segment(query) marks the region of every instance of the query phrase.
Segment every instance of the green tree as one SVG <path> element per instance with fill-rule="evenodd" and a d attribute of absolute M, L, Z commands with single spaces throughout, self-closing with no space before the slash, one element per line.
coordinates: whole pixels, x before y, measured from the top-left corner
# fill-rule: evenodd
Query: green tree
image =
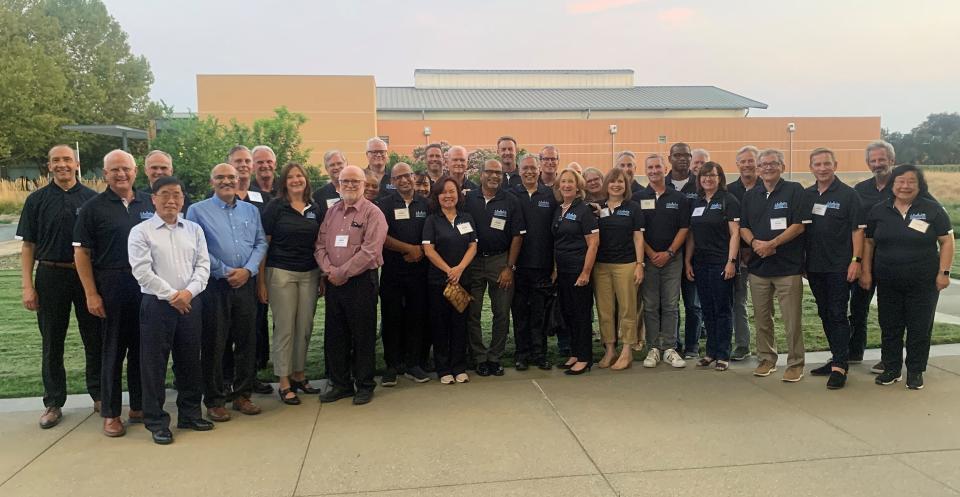
<path fill-rule="evenodd" d="M 258 119 L 254 122 L 249 143 L 269 145 L 275 151 L 278 168 L 289 162 L 295 162 L 306 165 L 312 149 L 301 149 L 302 141 L 301 128 L 307 121 L 306 115 L 298 113 L 291 113 L 284 105 L 274 110 L 275 117 Z"/>

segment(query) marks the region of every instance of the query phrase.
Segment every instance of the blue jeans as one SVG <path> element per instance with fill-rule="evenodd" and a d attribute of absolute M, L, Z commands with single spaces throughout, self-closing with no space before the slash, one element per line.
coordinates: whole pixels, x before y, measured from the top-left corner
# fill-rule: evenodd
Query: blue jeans
<path fill-rule="evenodd" d="M 850 350 L 851 325 L 847 315 L 850 291 L 850 284 L 846 279 L 846 273 L 836 272 L 821 273 L 811 272 L 806 275 L 811 289 L 816 301 L 819 316 L 832 353 L 831 365 L 847 370 Z"/>
<path fill-rule="evenodd" d="M 730 357 L 731 340 L 733 331 L 733 311 L 734 279 L 724 280 L 723 276 L 724 264 L 706 264 L 694 263 L 695 284 L 697 289 L 707 336 L 706 351 L 705 356 L 720 360 L 729 361 Z"/>
<path fill-rule="evenodd" d="M 684 334 L 683 341 L 680 340 L 680 322 L 677 323 L 677 348 L 678 352 L 682 348 L 684 352 L 698 353 L 699 341 L 703 327 L 703 318 L 701 304 L 701 300 L 698 296 L 698 285 L 694 282 L 688 281 L 685 276 L 681 276 L 681 294 L 684 306 Z"/>

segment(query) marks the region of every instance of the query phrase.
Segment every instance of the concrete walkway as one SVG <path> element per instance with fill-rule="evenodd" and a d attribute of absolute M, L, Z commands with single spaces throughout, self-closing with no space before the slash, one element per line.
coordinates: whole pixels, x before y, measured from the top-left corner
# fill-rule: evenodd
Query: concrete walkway
<path fill-rule="evenodd" d="M 765 379 L 751 376 L 752 360 L 721 373 L 710 370 L 635 367 L 625 372 L 598 370 L 581 377 L 566 377 L 558 371 L 518 373 L 510 369 L 504 378 L 475 378 L 467 385 L 416 384 L 402 379 L 396 388 L 378 388 L 373 404 L 357 407 L 347 400 L 321 406 L 312 395 L 300 406 L 284 406 L 274 397 L 257 396 L 264 413 L 254 417 L 239 416 L 207 433 L 175 431 L 176 443 L 166 447 L 153 445 L 146 429 L 134 425 L 123 439 L 109 439 L 100 434 L 101 421 L 88 406 L 68 408 L 63 422 L 51 431 L 37 428 L 39 399 L 0 401 L 0 496 L 179 496 L 190 495 L 275 496 L 364 495 L 393 496 L 496 496 L 735 495 L 960 496 L 960 346 L 937 346 L 922 391 L 908 391 L 901 383 L 888 387 L 875 386 L 868 368 L 878 353 L 870 350 L 864 364 L 853 367 L 847 389 L 827 392 L 822 378 L 806 377 L 798 384 L 782 383 L 779 372 Z M 826 354 L 810 353 L 808 366 L 818 366 Z M 71 406 L 83 403 L 82 397 L 72 397 Z"/>

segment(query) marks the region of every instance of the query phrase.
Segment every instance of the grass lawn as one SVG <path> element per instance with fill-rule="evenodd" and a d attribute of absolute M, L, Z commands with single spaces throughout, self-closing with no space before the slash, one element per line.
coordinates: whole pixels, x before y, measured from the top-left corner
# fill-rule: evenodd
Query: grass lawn
<path fill-rule="evenodd" d="M 0 270 L 0 314 L 4 321 L 0 335 L 0 398 L 43 395 L 40 374 L 41 342 L 35 314 L 24 309 L 21 305 L 19 270 Z M 73 319 L 67 338 L 65 359 L 69 393 L 80 393 L 84 392 L 82 345 Z M 812 297 L 807 290 L 803 305 L 803 327 L 807 350 L 826 350 L 827 344 L 822 332 Z M 318 308 L 308 361 L 308 377 L 314 379 L 322 377 L 323 365 L 322 340 L 323 322 L 323 307 L 322 300 Z M 933 343 L 947 343 L 960 342 L 960 326 L 937 323 L 933 333 Z M 870 317 L 868 347 L 879 347 L 879 332 L 875 311 Z M 505 366 L 511 365 L 514 346 L 512 335 L 508 341 Z M 785 350 L 782 326 L 777 322 L 777 338 L 781 352 Z M 484 307 L 483 320 L 484 329 L 489 330 L 490 314 L 488 305 Z M 552 337 L 549 341 L 552 359 L 556 360 L 555 341 Z M 599 359 L 602 353 L 600 342 L 595 342 L 595 358 Z M 383 364 L 378 342 L 378 368 L 382 368 Z M 260 377 L 271 375 L 269 370 L 263 370 Z M 168 384 L 172 386 L 172 378 L 168 376 Z M 641 353 L 637 353 L 636 358 L 642 358 Z"/>

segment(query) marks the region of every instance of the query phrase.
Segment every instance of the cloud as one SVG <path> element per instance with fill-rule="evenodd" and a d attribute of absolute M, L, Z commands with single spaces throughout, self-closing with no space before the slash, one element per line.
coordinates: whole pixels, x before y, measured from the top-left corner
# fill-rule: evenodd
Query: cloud
<path fill-rule="evenodd" d="M 658 12 L 657 17 L 658 20 L 665 23 L 675 25 L 679 25 L 684 23 L 697 14 L 695 9 L 684 7 L 677 7 L 664 10 Z"/>
<path fill-rule="evenodd" d="M 643 2 L 646 0 L 584 0 L 575 2 L 568 2 L 566 6 L 567 13 L 572 14 L 587 14 L 601 12 L 619 8 Z"/>

